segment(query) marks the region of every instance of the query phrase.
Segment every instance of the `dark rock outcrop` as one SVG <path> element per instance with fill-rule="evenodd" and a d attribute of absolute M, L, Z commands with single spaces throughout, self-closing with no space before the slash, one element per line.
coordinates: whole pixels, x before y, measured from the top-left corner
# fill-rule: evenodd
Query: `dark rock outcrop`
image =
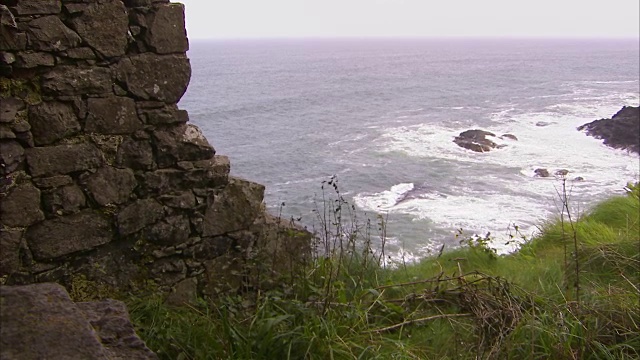
<path fill-rule="evenodd" d="M 135 333 L 124 303 L 113 300 L 93 302 L 74 303 L 61 285 L 46 283 L 23 286 L 0 286 L 0 300 L 2 304 L 0 308 L 0 358 L 7 359 L 157 359 L 157 357 Z"/>
<path fill-rule="evenodd" d="M 477 152 L 487 152 L 498 147 L 498 145 L 493 141 L 486 137 L 495 137 L 495 134 L 487 131 L 475 129 L 473 130 L 468 130 L 461 133 L 453 140 L 458 146 Z"/>
<path fill-rule="evenodd" d="M 578 127 L 578 131 L 584 131 L 590 136 L 604 140 L 604 144 L 613 148 L 621 149 L 640 154 L 640 107 L 624 107 L 619 111 L 613 115 L 611 119 L 602 119 L 591 122 Z"/>

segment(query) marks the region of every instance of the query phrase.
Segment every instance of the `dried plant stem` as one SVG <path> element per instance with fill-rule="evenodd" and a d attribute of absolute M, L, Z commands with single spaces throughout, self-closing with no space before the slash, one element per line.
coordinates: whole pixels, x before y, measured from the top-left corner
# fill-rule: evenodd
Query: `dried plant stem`
<path fill-rule="evenodd" d="M 366 333 L 378 333 L 391 330 L 415 323 L 429 321 L 442 318 L 466 317 L 472 316 L 472 313 L 464 313 L 460 314 L 444 314 L 436 315 L 418 319 L 408 320 L 401 323 L 396 324 L 386 327 L 369 331 Z"/>

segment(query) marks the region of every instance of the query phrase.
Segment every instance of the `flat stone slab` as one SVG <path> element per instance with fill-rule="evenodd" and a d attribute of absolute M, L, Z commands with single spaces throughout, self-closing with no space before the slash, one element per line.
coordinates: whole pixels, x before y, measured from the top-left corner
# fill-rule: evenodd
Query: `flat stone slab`
<path fill-rule="evenodd" d="M 101 344 L 94 330 L 71 300 L 63 287 L 56 284 L 37 284 L 22 286 L 0 286 L 0 317 L 2 326 L 0 328 L 0 359 L 108 359 L 107 353 Z"/>
<path fill-rule="evenodd" d="M 0 341 L 0 359 L 19 359 L 23 360 L 50 359 L 121 359 L 144 360 L 158 358 L 137 335 L 131 322 L 125 304 L 120 301 L 108 299 L 103 301 L 74 303 L 61 285 L 52 283 L 43 283 L 23 286 L 0 286 Z"/>
<path fill-rule="evenodd" d="M 96 169 L 102 166 L 104 160 L 99 150 L 93 145 L 84 142 L 84 144 L 41 147 L 31 148 L 26 150 L 27 163 L 29 167 L 31 175 L 35 177 L 68 174 L 73 172 Z"/>
<path fill-rule="evenodd" d="M 143 360 L 144 359 L 157 359 L 157 357 L 136 334 L 133 324 L 131 323 L 127 309 L 124 303 L 120 301 L 109 299 L 101 301 L 89 302 L 81 302 L 76 304 L 85 317 L 97 332 L 97 334 L 111 359 Z"/>
<path fill-rule="evenodd" d="M 43 260 L 52 259 L 79 251 L 88 250 L 107 243 L 114 239 L 114 232 L 111 222 L 103 215 L 96 211 L 87 209 L 72 215 L 59 217 L 41 222 L 36 225 L 29 228 L 26 235 L 29 246 L 32 251 L 34 258 Z"/>

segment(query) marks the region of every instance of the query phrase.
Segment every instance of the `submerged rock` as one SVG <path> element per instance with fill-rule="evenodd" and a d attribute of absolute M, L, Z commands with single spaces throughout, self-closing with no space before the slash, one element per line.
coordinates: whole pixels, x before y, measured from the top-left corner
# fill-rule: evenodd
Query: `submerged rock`
<path fill-rule="evenodd" d="M 551 125 L 556 123 L 554 122 L 550 122 L 540 121 L 535 124 L 538 127 L 545 127 Z"/>
<path fill-rule="evenodd" d="M 609 119 L 602 119 L 591 122 L 578 127 L 578 131 L 585 131 L 587 135 L 604 140 L 604 144 L 612 148 L 621 149 L 640 154 L 640 107 L 629 107 L 625 106 Z"/>
<path fill-rule="evenodd" d="M 536 177 L 549 177 L 550 175 L 549 171 L 547 169 L 543 168 L 538 168 L 534 170 L 534 172 Z"/>

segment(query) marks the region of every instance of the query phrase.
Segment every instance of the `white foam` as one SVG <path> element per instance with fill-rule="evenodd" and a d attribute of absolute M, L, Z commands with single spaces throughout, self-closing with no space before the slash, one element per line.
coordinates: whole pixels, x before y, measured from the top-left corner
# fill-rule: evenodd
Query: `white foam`
<path fill-rule="evenodd" d="M 588 84 L 619 84 L 636 83 L 640 82 L 640 80 L 621 80 L 617 81 L 584 81 L 581 83 Z"/>
<path fill-rule="evenodd" d="M 557 177 L 545 178 L 534 178 L 536 168 L 547 168 L 552 174 L 559 169 L 568 169 L 567 190 L 571 192 L 571 204 L 580 212 L 598 200 L 613 193 L 621 193 L 626 182 L 639 178 L 638 155 L 608 148 L 599 140 L 577 131 L 577 127 L 593 120 L 610 117 L 619 110 L 621 105 L 638 105 L 638 93 L 619 93 L 600 97 L 584 96 L 585 92 L 575 91 L 568 95 L 565 101 L 550 105 L 540 111 L 521 114 L 515 107 L 508 104 L 490 115 L 490 125 L 485 127 L 469 125 L 453 128 L 443 125 L 428 124 L 387 128 L 381 136 L 378 145 L 381 152 L 401 152 L 410 156 L 449 161 L 456 165 L 480 170 L 466 178 L 463 170 L 455 175 L 459 183 L 483 182 L 490 189 L 502 189 L 503 193 L 480 192 L 471 185 L 467 188 L 447 190 L 447 194 L 435 192 L 413 196 L 398 203 L 408 191 L 413 190 L 413 184 L 401 183 L 376 194 L 360 194 L 353 199 L 359 207 L 370 211 L 395 213 L 409 215 L 415 219 L 429 219 L 438 227 L 451 229 L 460 228 L 483 235 L 488 231 L 497 236 L 494 246 L 501 251 L 508 251 L 512 247 L 503 245 L 508 238 L 507 229 L 515 223 L 528 237 L 535 232 L 535 226 L 548 217 L 558 213 L 557 199 L 563 180 Z M 451 140 L 463 130 L 481 128 L 499 135 L 507 133 L 517 136 L 519 141 L 491 139 L 508 147 L 484 153 L 476 153 L 459 147 Z M 503 179 L 489 172 L 483 175 L 481 169 L 488 166 L 520 169 L 517 173 Z M 535 126 L 540 122 L 547 122 L 547 126 Z M 575 181 L 575 177 L 583 177 L 584 181 Z"/>
<path fill-rule="evenodd" d="M 490 194 L 469 192 L 469 189 L 453 189 L 455 192 L 468 195 L 447 195 L 440 193 L 425 193 L 413 198 L 397 203 L 401 197 L 399 189 L 406 189 L 405 184 L 399 184 L 386 191 L 375 194 L 359 194 L 354 198 L 355 204 L 366 211 L 385 212 L 409 215 L 418 220 L 428 219 L 441 228 L 456 229 L 462 229 L 466 232 L 484 235 L 490 231 L 496 240 L 493 246 L 500 251 L 504 252 L 512 249 L 505 245 L 510 229 L 516 224 L 522 233 L 530 237 L 535 232 L 537 224 L 554 213 L 550 210 L 551 196 L 536 203 L 526 196 L 509 195 L 496 193 Z"/>
<path fill-rule="evenodd" d="M 424 110 L 424 108 L 418 108 L 416 109 L 412 109 L 398 110 L 394 112 L 396 113 L 419 112 Z"/>
<path fill-rule="evenodd" d="M 353 198 L 356 205 L 363 209 L 377 212 L 381 212 L 392 209 L 396 204 L 407 192 L 411 191 L 414 187 L 414 183 L 403 183 L 392 186 L 390 189 L 374 194 L 359 194 Z"/>

